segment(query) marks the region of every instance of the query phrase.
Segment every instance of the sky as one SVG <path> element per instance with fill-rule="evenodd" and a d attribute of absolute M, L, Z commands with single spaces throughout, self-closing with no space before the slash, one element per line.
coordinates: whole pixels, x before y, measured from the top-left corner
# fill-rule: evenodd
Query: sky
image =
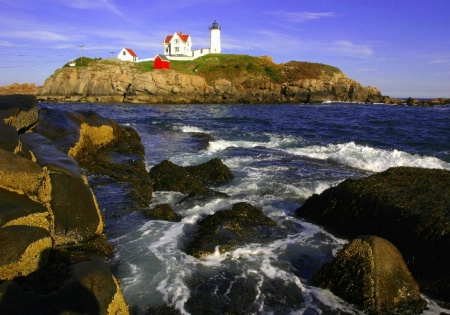
<path fill-rule="evenodd" d="M 66 63 L 83 55 L 92 58 L 105 58 L 115 57 L 123 47 L 133 48 L 140 59 L 153 57 L 163 51 L 162 41 L 167 36 L 179 31 L 191 35 L 193 49 L 209 47 L 209 28 L 215 19 L 221 27 L 222 53 L 258 56 L 270 55 L 277 64 L 294 60 L 328 64 L 337 67 L 350 78 L 359 82 L 364 86 L 375 86 L 384 95 L 395 97 L 435 98 L 440 97 L 450 98 L 450 0 L 228 0 L 40 0 L 0 0 L 0 86 L 16 83 L 34 83 L 41 86 L 47 78 Z"/>

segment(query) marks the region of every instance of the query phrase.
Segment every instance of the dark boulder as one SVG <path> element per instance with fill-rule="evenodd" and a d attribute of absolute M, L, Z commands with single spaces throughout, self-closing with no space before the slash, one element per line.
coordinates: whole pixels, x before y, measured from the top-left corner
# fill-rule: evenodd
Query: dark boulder
<path fill-rule="evenodd" d="M 297 215 L 327 228 L 331 231 L 343 237 L 351 238 L 365 234 L 380 236 L 392 242 L 401 252 L 408 266 L 423 290 L 441 299 L 450 301 L 450 258 L 448 251 L 450 244 L 450 171 L 444 170 L 403 167 L 398 167 L 361 179 L 349 179 L 332 188 L 328 189 L 319 195 L 314 195 L 306 200 L 304 204 L 296 211 Z"/>
<path fill-rule="evenodd" d="M 214 185 L 226 183 L 230 182 L 234 177 L 230 169 L 218 158 L 214 158 L 207 162 L 199 165 L 186 167 L 187 171 L 202 183 L 205 185 Z"/>
<path fill-rule="evenodd" d="M 0 187 L 12 191 L 24 194 L 35 200 L 43 200 L 46 189 L 43 184 L 45 181 L 45 174 L 41 166 L 34 162 L 17 154 L 0 149 Z"/>
<path fill-rule="evenodd" d="M 33 130 L 49 139 L 57 149 L 75 159 L 79 165 L 87 170 L 94 177 L 89 178 L 93 185 L 112 186 L 119 182 L 125 185 L 130 210 L 148 206 L 152 198 L 152 185 L 145 164 L 145 151 L 138 133 L 130 127 L 121 127 L 115 122 L 90 111 L 82 111 L 72 112 L 45 108 L 40 110 L 39 125 Z"/>
<path fill-rule="evenodd" d="M 181 220 L 181 216 L 176 213 L 172 208 L 170 204 L 159 204 L 149 210 L 145 211 L 144 210 L 144 215 L 149 218 L 155 220 L 160 220 L 172 222 L 180 222 Z"/>
<path fill-rule="evenodd" d="M 221 160 L 216 158 L 204 163 L 198 165 L 182 167 L 167 160 L 165 160 L 151 168 L 149 173 L 153 183 L 153 189 L 156 191 L 177 191 L 188 195 L 179 203 L 195 202 L 212 198 L 227 198 L 228 195 L 209 189 L 206 185 L 217 185 L 229 182 L 234 178 L 231 171 Z"/>
<path fill-rule="evenodd" d="M 80 313 L 95 314 L 128 314 L 128 307 L 118 286 L 118 283 L 111 273 L 108 266 L 103 260 L 94 258 L 94 259 L 81 262 L 71 266 L 71 277 L 58 292 L 57 304 L 61 310 L 76 310 Z"/>
<path fill-rule="evenodd" d="M 216 270 L 206 278 L 204 274 L 194 275 L 187 284 L 191 290 L 189 298 L 185 304 L 186 311 L 193 314 L 291 314 L 285 310 L 287 305 L 292 309 L 302 309 L 305 302 L 302 297 L 303 294 L 301 288 L 295 283 L 279 277 L 270 278 L 265 276 L 262 281 L 262 276 L 256 272 L 249 272 L 243 277 L 241 273 L 228 270 Z M 307 310 L 304 314 L 308 314 Z"/>
<path fill-rule="evenodd" d="M 208 189 L 185 168 L 177 165 L 167 160 L 165 160 L 160 163 L 156 165 L 151 169 L 149 173 L 151 178 L 153 182 L 153 189 L 156 191 L 175 191 L 187 194 L 194 193 L 200 193 L 204 192 Z"/>
<path fill-rule="evenodd" d="M 15 127 L 17 131 L 25 130 L 32 126 L 36 123 L 38 119 L 38 115 L 37 100 L 35 96 L 31 95 L 0 95 L 0 121 L 2 121 L 9 125 L 11 125 Z"/>
<path fill-rule="evenodd" d="M 20 139 L 22 142 L 22 151 L 24 155 L 31 154 L 38 164 L 43 167 L 43 166 L 47 167 L 50 171 L 64 173 L 82 180 L 82 172 L 77 162 L 71 157 L 58 150 L 49 139 L 37 133 L 32 132 L 20 135 Z"/>
<path fill-rule="evenodd" d="M 49 213 L 46 207 L 40 203 L 32 200 L 25 195 L 13 192 L 0 188 L 0 228 L 7 225 L 24 225 L 42 227 L 49 231 Z"/>
<path fill-rule="evenodd" d="M 39 227 L 16 225 L 0 228 L 0 281 L 5 280 L 11 280 L 18 276 L 25 276 L 45 266 L 49 251 L 52 246 L 52 240 L 48 231 Z"/>
<path fill-rule="evenodd" d="M 215 252 L 217 246 L 219 246 L 219 251 L 223 253 L 243 244 L 250 242 L 261 242 L 273 239 L 277 234 L 275 221 L 265 216 L 261 210 L 245 202 L 241 202 L 234 205 L 231 210 L 225 210 L 219 211 L 212 215 L 207 216 L 204 220 L 199 223 L 199 228 L 196 236 L 192 242 L 187 247 L 186 252 L 195 257 L 199 257 L 206 256 Z"/>
<path fill-rule="evenodd" d="M 0 149 L 2 149 L 13 153 L 18 146 L 19 144 L 19 136 L 16 128 L 15 127 L 4 123 L 0 120 Z"/>
<path fill-rule="evenodd" d="M 52 141 L 53 145 L 63 153 L 68 154 L 71 148 L 77 144 L 81 136 L 80 131 L 80 123 L 75 114 L 67 111 L 47 108 L 41 108 L 39 111 L 39 124 L 32 130 L 35 132 L 42 135 Z"/>
<path fill-rule="evenodd" d="M 353 240 L 342 249 L 332 261 L 322 266 L 313 277 L 313 284 L 329 290 L 340 297 L 356 306 L 369 314 L 419 314 L 424 310 L 427 304 L 421 297 L 419 287 L 410 273 L 399 251 L 387 240 L 374 236 L 362 236 Z"/>
<path fill-rule="evenodd" d="M 103 260 L 96 258 L 91 259 L 74 264 L 68 267 L 60 265 L 56 270 L 45 269 L 45 273 L 41 272 L 13 281 L 6 281 L 0 284 L 0 314 L 130 314 L 118 285 L 117 281 L 111 273 L 108 266 Z"/>
<path fill-rule="evenodd" d="M 66 174 L 54 173 L 50 173 L 49 176 L 51 184 L 51 192 L 50 207 L 54 217 L 54 236 L 56 244 L 74 244 L 82 242 L 86 242 L 98 236 L 102 235 L 104 224 L 102 214 L 97 204 L 94 196 L 89 186 L 84 182 Z"/>
<path fill-rule="evenodd" d="M 230 169 L 219 159 L 213 159 L 205 163 L 198 165 L 185 167 L 179 166 L 167 160 L 165 160 L 152 168 L 149 173 L 154 185 L 153 187 L 155 191 L 175 191 L 188 194 L 188 199 L 200 197 L 202 198 L 215 197 L 227 197 L 226 194 L 216 192 L 207 188 L 207 185 L 216 185 L 226 183 L 233 179 L 233 175 Z"/>

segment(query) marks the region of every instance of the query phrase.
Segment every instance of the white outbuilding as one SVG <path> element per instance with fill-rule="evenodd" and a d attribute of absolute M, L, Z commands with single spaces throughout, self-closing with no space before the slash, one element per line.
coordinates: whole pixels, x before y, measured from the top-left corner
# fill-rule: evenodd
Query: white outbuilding
<path fill-rule="evenodd" d="M 119 59 L 123 61 L 137 62 L 138 61 L 138 57 L 134 51 L 130 48 L 123 48 L 119 53 L 117 57 Z"/>

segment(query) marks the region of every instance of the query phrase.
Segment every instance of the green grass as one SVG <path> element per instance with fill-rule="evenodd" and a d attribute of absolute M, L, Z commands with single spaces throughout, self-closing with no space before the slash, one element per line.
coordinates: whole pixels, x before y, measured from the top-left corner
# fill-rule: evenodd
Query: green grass
<path fill-rule="evenodd" d="M 182 61 L 172 60 L 170 63 L 170 69 L 185 74 L 196 74 L 204 77 L 208 84 L 220 78 L 231 80 L 245 76 L 254 79 L 263 79 L 274 83 L 278 83 L 303 79 L 319 79 L 325 76 L 331 76 L 335 73 L 342 73 L 338 68 L 324 64 L 292 61 L 284 64 L 277 64 L 273 63 L 270 57 L 258 57 L 246 55 L 228 54 L 210 54 L 191 61 Z M 82 57 L 75 60 L 77 66 L 85 66 L 95 61 L 99 61 L 103 64 L 116 64 L 108 60 L 94 59 L 86 57 Z M 139 72 L 143 73 L 153 71 L 153 62 L 140 62 L 132 64 Z M 64 67 L 70 66 L 68 62 Z"/>
<path fill-rule="evenodd" d="M 341 70 L 336 67 L 324 64 L 317 63 L 303 62 L 292 61 L 284 64 L 285 72 L 285 76 L 291 80 L 310 79 L 321 79 L 324 75 L 331 76 L 336 73 L 342 74 Z"/>
<path fill-rule="evenodd" d="M 191 61 L 171 61 L 171 69 L 184 73 L 195 73 L 205 78 L 208 83 L 209 83 L 219 78 L 223 78 L 231 80 L 238 77 L 246 76 L 263 79 L 263 77 L 270 78 L 270 81 L 275 82 L 281 82 L 281 75 L 282 65 L 278 65 L 266 58 L 256 57 L 245 55 L 217 54 L 210 54 Z"/>
<path fill-rule="evenodd" d="M 102 58 L 93 58 L 85 57 L 82 57 L 78 58 L 73 61 L 77 67 L 80 66 L 86 66 L 93 62 L 94 61 L 102 60 Z M 68 62 L 62 67 L 69 67 L 72 62 Z"/>

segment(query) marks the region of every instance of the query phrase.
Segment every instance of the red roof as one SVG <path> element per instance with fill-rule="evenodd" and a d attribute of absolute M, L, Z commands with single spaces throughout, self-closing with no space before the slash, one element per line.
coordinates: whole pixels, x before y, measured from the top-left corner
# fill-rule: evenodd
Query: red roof
<path fill-rule="evenodd" d="M 183 42 L 187 42 L 188 39 L 190 35 L 181 33 L 182 32 L 177 32 L 178 36 L 180 37 Z M 167 44 L 171 41 L 174 35 L 168 35 L 165 40 L 164 43 Z"/>
<path fill-rule="evenodd" d="M 131 49 L 129 48 L 125 48 L 131 56 L 136 57 L 137 57 L 136 53 Z"/>

